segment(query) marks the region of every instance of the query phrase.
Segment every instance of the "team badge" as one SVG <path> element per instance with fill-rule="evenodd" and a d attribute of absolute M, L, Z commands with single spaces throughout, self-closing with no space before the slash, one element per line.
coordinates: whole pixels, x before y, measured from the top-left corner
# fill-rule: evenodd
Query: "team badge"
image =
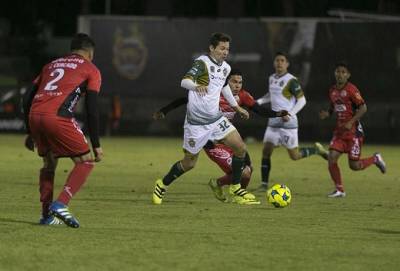
<path fill-rule="evenodd" d="M 227 68 L 224 68 L 223 71 L 224 76 L 227 76 L 228 70 L 227 72 Z"/>
<path fill-rule="evenodd" d="M 140 32 L 137 24 L 133 24 L 129 29 L 129 34 L 125 35 L 124 34 L 125 31 L 120 28 L 117 28 L 114 34 L 113 57 L 112 61 L 115 68 L 120 75 L 125 78 L 131 80 L 137 79 L 141 74 L 145 67 L 147 62 L 148 50 L 145 45 L 143 36 Z"/>
<path fill-rule="evenodd" d="M 210 69 L 213 74 L 215 71 L 215 67 L 213 66 L 211 66 Z"/>
<path fill-rule="evenodd" d="M 347 91 L 346 90 L 342 90 L 340 93 L 341 98 L 342 97 L 346 97 L 347 95 Z"/>
<path fill-rule="evenodd" d="M 196 144 L 194 139 L 190 138 L 188 142 L 189 146 L 193 148 L 194 146 L 195 148 L 195 144 Z"/>
<path fill-rule="evenodd" d="M 284 83 L 283 79 L 281 82 L 280 80 L 279 86 L 282 87 L 283 87 Z"/>

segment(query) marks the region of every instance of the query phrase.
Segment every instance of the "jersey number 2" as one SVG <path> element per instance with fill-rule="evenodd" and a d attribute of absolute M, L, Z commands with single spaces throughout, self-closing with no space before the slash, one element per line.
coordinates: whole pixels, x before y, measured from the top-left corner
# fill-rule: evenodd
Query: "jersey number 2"
<path fill-rule="evenodd" d="M 44 90 L 49 91 L 53 91 L 57 89 L 59 87 L 54 83 L 56 83 L 60 80 L 61 80 L 64 75 L 64 69 L 59 68 L 51 72 L 50 76 L 55 78 L 48 82 L 44 88 Z"/>

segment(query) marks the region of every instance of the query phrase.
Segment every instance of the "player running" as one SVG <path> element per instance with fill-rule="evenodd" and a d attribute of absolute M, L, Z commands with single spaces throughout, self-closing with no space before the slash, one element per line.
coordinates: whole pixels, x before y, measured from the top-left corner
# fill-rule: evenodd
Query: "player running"
<path fill-rule="evenodd" d="M 264 145 L 262 154 L 261 173 L 261 186 L 256 190 L 261 191 L 265 191 L 268 189 L 269 175 L 271 168 L 271 156 L 275 147 L 282 145 L 287 149 L 289 156 L 292 160 L 297 160 L 308 157 L 312 155 L 317 154 L 326 159 L 328 153 L 320 143 L 316 142 L 314 147 L 306 147 L 298 148 L 298 122 L 296 114 L 305 106 L 306 100 L 302 89 L 296 77 L 288 72 L 289 62 L 286 55 L 279 51 L 275 56 L 274 61 L 275 73 L 269 77 L 269 92 L 263 97 L 256 101 L 260 104 L 270 102 L 272 110 L 277 111 L 285 110 L 288 111 L 288 115 L 282 117 L 270 118 L 264 136 Z"/>
<path fill-rule="evenodd" d="M 60 224 L 60 219 L 67 225 L 75 228 L 79 227 L 79 221 L 69 212 L 68 205 L 71 199 L 80 189 L 94 167 L 94 162 L 98 162 L 102 159 L 103 153 L 99 140 L 98 125 L 98 113 L 97 98 L 101 84 L 101 75 L 96 66 L 92 63 L 95 45 L 92 39 L 86 34 L 78 34 L 71 40 L 71 54 L 61 58 L 56 59 L 44 66 L 41 72 L 34 82 L 33 88 L 24 98 L 24 107 L 25 121 L 28 134 L 24 145 L 33 152 L 35 144 L 39 156 L 43 157 L 43 167 L 40 171 L 39 183 L 40 189 L 40 200 L 42 204 L 42 217 L 39 224 L 49 225 Z M 63 189 L 56 201 L 53 202 L 54 176 L 59 157 L 69 157 L 74 161 L 74 167 L 68 177 Z M 89 146 L 83 133 L 74 118 L 74 109 L 82 94 L 86 96 L 85 100 L 90 138 L 95 158 L 91 155 Z"/>
<path fill-rule="evenodd" d="M 209 181 L 209 185 L 218 200 L 222 201 L 226 201 L 226 197 L 223 191 L 223 186 L 231 184 L 232 180 L 232 169 L 231 165 L 233 154 L 233 150 L 227 146 L 209 141 L 203 148 L 209 158 L 219 166 L 219 167 L 227 174 L 217 179 L 212 179 Z M 237 69 L 233 69 L 228 77 L 228 83 L 236 100 L 240 106 L 243 106 L 263 117 L 279 117 L 284 116 L 288 112 L 275 112 L 265 107 L 258 105 L 250 93 L 243 89 L 243 77 L 241 71 Z M 188 98 L 184 97 L 172 102 L 153 114 L 153 118 L 157 120 L 162 119 L 172 110 L 188 102 Z M 248 185 L 253 171 L 249 154 L 246 151 L 245 166 L 242 172 L 241 181 L 241 187 L 245 189 Z M 231 121 L 235 118 L 236 112 L 230 105 L 222 95 L 220 98 L 220 109 L 223 115 Z"/>
<path fill-rule="evenodd" d="M 319 114 L 321 119 L 325 119 L 334 113 L 336 114 L 336 126 L 333 133 L 333 137 L 330 144 L 328 159 L 328 166 L 330 174 L 335 186 L 335 191 L 329 194 L 328 197 L 335 198 L 346 196 L 338 164 L 339 157 L 344 153 L 348 153 L 348 160 L 350 169 L 355 170 L 363 170 L 374 163 L 382 173 L 386 173 L 386 166 L 381 154 L 377 153 L 367 158 L 361 159 L 361 150 L 364 139 L 363 129 L 360 122 L 361 117 L 367 112 L 367 107 L 357 87 L 348 81 L 351 75 L 348 67 L 346 63 L 342 62 L 336 65 L 334 75 L 335 73 L 336 84 L 331 87 L 329 91 L 329 97 L 331 106 L 329 110 L 321 110 Z"/>
<path fill-rule="evenodd" d="M 246 146 L 237 130 L 230 122 L 219 110 L 219 101 L 221 93 L 236 112 L 246 119 L 249 117 L 248 112 L 238 105 L 227 82 L 227 78 L 232 68 L 225 61 L 229 53 L 230 39 L 228 35 L 221 33 L 215 33 L 210 37 L 209 50 L 209 54 L 198 57 L 194 62 L 191 68 L 186 74 L 181 82 L 181 86 L 188 90 L 188 101 L 185 121 L 184 126 L 184 158 L 173 165 L 168 173 L 163 178 L 156 181 L 152 198 L 153 204 L 161 204 L 164 196 L 169 185 L 177 178 L 194 167 L 197 161 L 200 150 L 204 147 L 209 140 L 214 141 L 218 141 L 225 145 L 229 146 L 233 151 L 232 164 L 232 183 L 229 188 L 229 201 L 235 202 L 239 204 L 250 204 L 259 203 L 255 196 L 241 187 L 240 183 L 246 150 Z"/>

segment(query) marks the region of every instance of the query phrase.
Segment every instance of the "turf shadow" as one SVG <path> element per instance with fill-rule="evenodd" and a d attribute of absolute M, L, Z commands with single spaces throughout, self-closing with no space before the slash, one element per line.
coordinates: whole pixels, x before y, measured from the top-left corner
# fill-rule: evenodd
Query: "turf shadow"
<path fill-rule="evenodd" d="M 29 221 L 19 220 L 7 218 L 1 218 L 0 216 L 0 222 L 5 222 L 18 223 L 27 224 L 34 225 L 38 225 L 38 223 L 36 222 Z"/>

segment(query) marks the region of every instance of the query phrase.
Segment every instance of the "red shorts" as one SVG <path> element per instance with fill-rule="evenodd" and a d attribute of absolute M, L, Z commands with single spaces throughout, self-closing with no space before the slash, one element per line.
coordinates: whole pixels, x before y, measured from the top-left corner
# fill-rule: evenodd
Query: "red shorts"
<path fill-rule="evenodd" d="M 52 116 L 36 114 L 31 114 L 29 122 L 30 126 L 31 134 L 38 150 L 39 156 L 44 156 L 51 151 L 56 157 L 74 157 L 83 155 L 89 153 L 90 149 L 86 139 L 78 124 L 74 118 L 65 118 L 56 116 Z"/>
<path fill-rule="evenodd" d="M 347 153 L 350 160 L 354 160 L 356 161 L 360 159 L 361 155 L 361 150 L 364 139 L 363 137 L 342 138 L 340 137 L 334 136 L 330 143 L 330 145 L 329 149 L 337 151 L 343 153 Z"/>
<path fill-rule="evenodd" d="M 233 150 L 228 147 L 222 144 L 215 144 L 215 146 L 211 149 L 204 149 L 204 150 L 209 158 L 217 164 L 226 174 L 230 174 L 232 172 L 232 168 L 231 166 L 232 162 Z"/>

